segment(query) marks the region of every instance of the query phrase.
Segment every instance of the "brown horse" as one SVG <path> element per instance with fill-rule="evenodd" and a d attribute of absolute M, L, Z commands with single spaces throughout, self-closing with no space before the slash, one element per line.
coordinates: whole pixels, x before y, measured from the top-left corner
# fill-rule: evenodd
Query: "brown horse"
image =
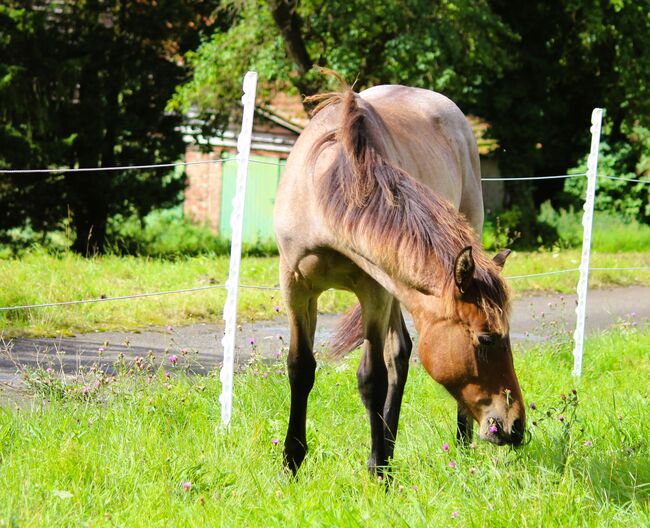
<path fill-rule="evenodd" d="M 472 131 L 460 110 L 448 98 L 430 91 L 400 86 L 378 86 L 357 94 L 347 88 L 343 93 L 317 96 L 321 103 L 290 154 L 278 191 L 274 218 L 280 254 L 280 278 L 291 329 L 288 366 L 291 394 L 291 409 L 284 449 L 285 464 L 295 473 L 306 455 L 306 409 L 316 367 L 313 351 L 318 296 L 329 287 L 353 291 L 361 304 L 346 316 L 334 344 L 334 353 L 345 353 L 363 341 L 363 351 L 357 374 L 358 387 L 369 416 L 372 440 L 368 469 L 381 472 L 393 454 L 412 344 L 401 312 L 400 303 L 412 314 L 419 337 L 419 358 L 433 379 L 445 386 L 458 403 L 458 438 L 464 442 L 472 435 L 472 420 L 478 421 L 481 438 L 497 444 L 520 444 L 524 435 L 525 408 L 513 365 L 508 329 L 509 290 L 500 273 L 509 251 L 488 259 L 476 237 L 482 230 L 483 210 L 478 153 Z"/>

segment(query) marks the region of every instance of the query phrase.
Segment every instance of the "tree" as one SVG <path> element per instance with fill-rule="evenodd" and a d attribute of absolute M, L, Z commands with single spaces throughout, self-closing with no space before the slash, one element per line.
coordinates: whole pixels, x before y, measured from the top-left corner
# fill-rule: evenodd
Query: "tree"
<path fill-rule="evenodd" d="M 504 42 L 511 38 L 509 31 L 489 10 L 485 1 L 460 0 L 386 0 L 382 2 L 368 0 L 346 1 L 247 0 L 236 4 L 234 22 L 227 32 L 217 33 L 187 58 L 194 69 L 193 78 L 178 90 L 170 105 L 174 109 L 199 108 L 218 131 L 232 111 L 231 101 L 239 94 L 241 78 L 247 69 L 257 69 L 262 80 L 259 88 L 262 98 L 270 98 L 278 89 L 308 95 L 327 88 L 328 79 L 318 73 L 311 66 L 325 66 L 338 72 L 360 89 L 379 83 L 400 83 L 431 88 L 448 93 L 458 99 L 472 99 L 483 78 L 499 74 L 508 62 L 508 57 L 502 50 Z"/>
<path fill-rule="evenodd" d="M 76 167 L 103 167 L 167 162 L 178 158 L 185 148 L 177 130 L 181 117 L 164 112 L 165 106 L 176 85 L 186 77 L 183 54 L 198 45 L 201 33 L 215 24 L 210 14 L 216 6 L 214 1 L 96 0 L 47 0 L 17 1 L 11 0 L 0 6 L 0 162 L 3 167 L 30 168 L 69 166 Z M 51 230 L 69 215 L 76 235 L 73 249 L 84 253 L 104 250 L 107 218 L 117 213 L 145 213 L 153 207 L 169 205 L 178 201 L 183 180 L 157 170 L 121 172 L 98 172 L 0 177 L 0 231 L 30 224 L 34 229 Z"/>

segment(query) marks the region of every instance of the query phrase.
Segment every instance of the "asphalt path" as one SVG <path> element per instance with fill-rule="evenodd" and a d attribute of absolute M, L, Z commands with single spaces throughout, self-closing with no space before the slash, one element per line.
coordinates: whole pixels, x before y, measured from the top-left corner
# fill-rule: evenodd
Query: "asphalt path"
<path fill-rule="evenodd" d="M 170 354 L 190 359 L 194 372 L 205 373 L 219 366 L 222 356 L 221 338 L 223 334 L 223 322 L 215 324 L 202 324 L 172 328 L 149 328 L 134 332 L 99 332 L 83 334 L 67 338 L 51 338 L 31 339 L 21 338 L 0 340 L 0 384 L 4 387 L 19 386 L 21 367 L 36 367 L 62 369 L 69 374 L 74 374 L 83 368 L 100 365 L 109 371 L 121 354 L 128 361 L 151 354 L 162 363 L 168 362 Z M 576 295 L 543 294 L 524 296 L 514 302 L 511 320 L 511 337 L 515 348 L 550 340 L 570 340 L 575 322 Z M 641 326 L 650 324 L 650 287 L 635 286 L 631 287 L 594 290 L 589 291 L 586 328 L 589 334 L 618 325 L 634 325 Z M 288 344 L 288 329 L 285 317 L 280 316 L 273 320 L 241 324 L 237 332 L 236 355 L 238 365 L 245 365 L 254 351 L 264 358 L 272 358 Z M 318 322 L 315 349 L 326 347 L 341 315 L 320 314 Z M 414 337 L 415 333 L 410 317 L 406 314 L 407 323 Z"/>

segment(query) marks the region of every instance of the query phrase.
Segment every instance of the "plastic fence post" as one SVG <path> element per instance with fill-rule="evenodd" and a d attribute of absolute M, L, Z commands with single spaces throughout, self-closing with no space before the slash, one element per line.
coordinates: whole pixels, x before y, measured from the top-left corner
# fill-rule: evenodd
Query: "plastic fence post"
<path fill-rule="evenodd" d="M 236 187 L 230 222 L 232 231 L 232 237 L 228 279 L 226 283 L 227 296 L 224 308 L 223 317 L 225 321 L 225 332 L 222 340 L 223 350 L 223 363 L 220 374 L 220 378 L 222 385 L 222 391 L 220 396 L 222 424 L 228 427 L 232 413 L 233 383 L 237 306 L 242 242 L 245 196 L 255 103 L 257 79 L 257 73 L 250 71 L 244 76 L 242 101 L 243 107 L 242 127 L 237 143 L 237 161 L 238 165 Z"/>
<path fill-rule="evenodd" d="M 584 347 L 584 338 L 588 284 L 591 241 L 594 209 L 595 193 L 597 182 L 597 171 L 603 109 L 595 108 L 592 113 L 591 121 L 592 125 L 590 130 L 592 135 L 590 153 L 588 159 L 587 182 L 587 189 L 582 223 L 584 228 L 583 235 L 582 255 L 580 267 L 580 275 L 577 288 L 578 303 L 576 309 L 576 326 L 574 334 L 575 347 L 573 352 L 574 358 L 573 376 L 580 376 L 582 371 L 582 362 Z"/>

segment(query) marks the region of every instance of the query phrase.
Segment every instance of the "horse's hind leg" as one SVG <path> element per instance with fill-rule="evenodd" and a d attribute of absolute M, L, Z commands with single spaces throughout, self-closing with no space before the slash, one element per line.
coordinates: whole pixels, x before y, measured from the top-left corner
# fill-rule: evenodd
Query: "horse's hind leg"
<path fill-rule="evenodd" d="M 307 452 L 306 431 L 306 414 L 308 397 L 314 382 L 316 364 L 313 354 L 313 345 L 317 313 L 317 296 L 310 294 L 302 285 L 291 281 L 290 272 L 280 272 L 283 277 L 283 288 L 289 319 L 291 335 L 287 363 L 291 394 L 291 402 L 289 422 L 284 447 L 284 463 L 295 475 Z"/>
<path fill-rule="evenodd" d="M 412 344 L 410 336 L 402 315 L 399 302 L 393 298 L 388 329 L 384 346 L 384 360 L 387 368 L 388 380 L 388 387 L 384 410 L 385 434 L 387 446 L 387 457 L 389 460 L 393 456 L 398 427 L 402 399 L 405 385 L 407 380 Z"/>

